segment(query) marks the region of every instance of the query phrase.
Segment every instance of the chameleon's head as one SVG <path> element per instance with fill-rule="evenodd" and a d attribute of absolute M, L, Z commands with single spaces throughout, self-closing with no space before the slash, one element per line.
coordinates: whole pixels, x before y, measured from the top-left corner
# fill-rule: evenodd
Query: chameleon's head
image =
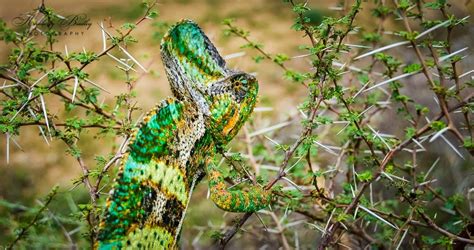
<path fill-rule="evenodd" d="M 207 126 L 212 134 L 215 141 L 219 144 L 225 145 L 234 137 L 251 114 L 256 104 L 258 91 L 258 83 L 255 77 L 249 74 L 242 72 L 235 72 L 224 80 L 213 83 L 206 98 L 208 103 L 209 103 L 211 114 L 206 120 Z"/>
<path fill-rule="evenodd" d="M 172 27 L 163 38 L 161 45 L 161 54 L 173 94 L 179 99 L 192 103 L 205 115 L 206 127 L 212 134 L 217 144 L 226 144 L 233 138 L 250 115 L 255 105 L 258 88 L 257 80 L 249 74 L 228 69 L 224 60 L 219 54 L 215 47 L 197 24 L 189 20 L 182 20 Z"/>
<path fill-rule="evenodd" d="M 216 48 L 196 23 L 190 20 L 182 20 L 170 28 L 163 38 L 161 44 L 161 54 L 168 78 L 170 82 L 173 93 L 178 99 L 191 99 L 196 102 L 200 101 L 202 93 L 210 84 L 223 78 L 228 75 L 228 70 L 226 67 L 224 59 L 220 56 Z"/>

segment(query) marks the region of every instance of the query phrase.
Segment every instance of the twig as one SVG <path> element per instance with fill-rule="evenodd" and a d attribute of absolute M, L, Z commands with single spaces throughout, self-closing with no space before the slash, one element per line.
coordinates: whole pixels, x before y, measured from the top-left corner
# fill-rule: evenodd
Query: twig
<path fill-rule="evenodd" d="M 32 220 L 24 227 L 22 227 L 16 238 L 7 246 L 7 249 L 13 249 L 16 243 L 24 237 L 29 229 L 30 228 L 40 219 L 40 216 L 47 207 L 51 202 L 57 193 L 57 191 L 59 188 L 59 186 L 55 186 L 50 192 L 47 196 L 45 201 L 44 203 L 39 209 Z"/>

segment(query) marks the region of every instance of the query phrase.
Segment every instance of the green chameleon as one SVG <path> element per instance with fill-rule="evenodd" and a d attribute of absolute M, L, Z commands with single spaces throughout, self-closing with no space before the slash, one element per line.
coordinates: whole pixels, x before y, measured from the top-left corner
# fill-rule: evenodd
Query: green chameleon
<path fill-rule="evenodd" d="M 220 151 L 229 143 L 252 113 L 257 98 L 258 83 L 254 76 L 227 68 L 224 60 L 202 30 L 193 21 L 183 20 L 172 27 L 164 37 L 161 44 L 161 54 L 174 97 L 165 100 L 148 114 L 135 132 L 124 157 L 99 227 L 97 248 L 102 249 L 136 248 L 157 249 L 176 248 L 185 213 L 194 187 L 207 174 L 211 199 L 219 208 L 233 212 L 254 212 L 268 206 L 272 199 L 271 192 L 258 186 L 251 186 L 245 191 L 227 189 L 222 175 L 214 159 L 215 154 Z"/>

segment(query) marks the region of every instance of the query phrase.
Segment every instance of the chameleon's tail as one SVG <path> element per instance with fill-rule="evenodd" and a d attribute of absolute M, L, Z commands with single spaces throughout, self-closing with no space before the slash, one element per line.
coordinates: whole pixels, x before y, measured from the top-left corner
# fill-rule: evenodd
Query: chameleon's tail
<path fill-rule="evenodd" d="M 144 118 L 144 122 L 134 136 L 129 146 L 129 151 L 124 158 L 112 192 L 108 200 L 105 213 L 100 224 L 98 237 L 99 243 L 97 248 L 102 249 L 124 248 L 167 249 L 174 247 L 176 240 L 194 182 L 193 173 L 186 169 L 186 163 L 192 147 L 204 132 L 202 117 L 197 114 L 193 107 L 172 99 L 168 99 L 158 108 Z M 188 145 L 180 140 L 186 140 Z"/>

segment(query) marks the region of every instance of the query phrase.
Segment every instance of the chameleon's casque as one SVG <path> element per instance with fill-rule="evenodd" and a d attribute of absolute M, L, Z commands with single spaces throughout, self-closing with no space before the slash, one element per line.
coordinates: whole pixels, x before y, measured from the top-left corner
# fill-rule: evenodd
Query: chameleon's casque
<path fill-rule="evenodd" d="M 174 97 L 165 100 L 148 114 L 135 132 L 122 163 L 107 204 L 98 235 L 98 248 L 103 249 L 137 248 L 156 249 L 175 248 L 193 188 L 202 177 L 207 174 L 212 200 L 222 209 L 235 212 L 247 212 L 256 211 L 267 206 L 272 198 L 270 192 L 254 185 L 245 192 L 240 190 L 227 190 L 219 168 L 214 162 L 214 156 L 218 150 L 232 140 L 252 112 L 255 105 L 258 91 L 258 83 L 254 77 L 246 73 L 228 69 L 225 62 L 209 39 L 195 23 L 186 19 L 173 26 L 163 38 L 161 46 L 161 54 Z"/>

